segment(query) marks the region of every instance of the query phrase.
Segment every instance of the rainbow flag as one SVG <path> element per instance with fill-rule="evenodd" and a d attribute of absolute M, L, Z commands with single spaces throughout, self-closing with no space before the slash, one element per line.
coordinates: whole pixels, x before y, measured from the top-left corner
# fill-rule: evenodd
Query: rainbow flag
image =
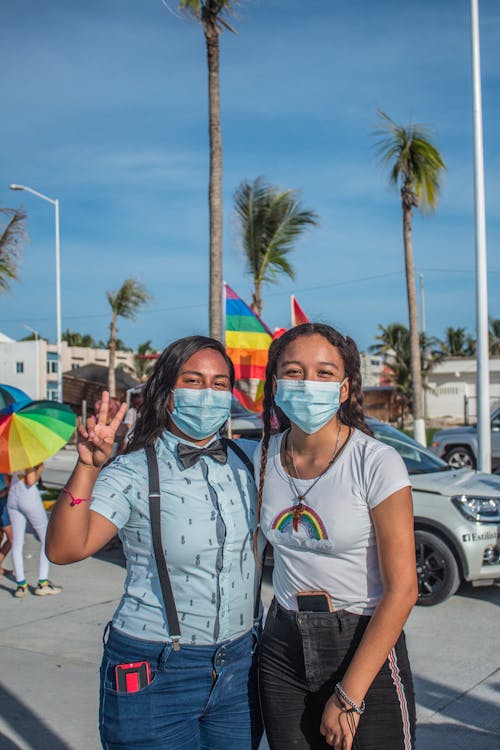
<path fill-rule="evenodd" d="M 235 366 L 235 384 L 234 393 L 244 407 L 252 411 L 262 411 L 263 390 L 267 360 L 268 350 L 272 340 L 272 335 L 268 328 L 243 300 L 239 297 L 229 285 L 225 284 L 225 306 L 226 320 L 225 343 L 227 352 Z"/>

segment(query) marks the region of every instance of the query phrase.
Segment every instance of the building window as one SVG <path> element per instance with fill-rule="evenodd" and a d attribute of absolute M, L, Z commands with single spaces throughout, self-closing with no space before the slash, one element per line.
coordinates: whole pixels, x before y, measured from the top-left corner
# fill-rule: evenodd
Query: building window
<path fill-rule="evenodd" d="M 17 374 L 21 374 L 24 373 L 24 362 L 20 361 L 16 362 L 16 372 Z"/>

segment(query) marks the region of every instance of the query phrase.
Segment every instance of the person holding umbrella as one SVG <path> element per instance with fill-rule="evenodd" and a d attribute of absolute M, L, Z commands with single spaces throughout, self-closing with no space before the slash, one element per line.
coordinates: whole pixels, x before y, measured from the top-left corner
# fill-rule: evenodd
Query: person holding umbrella
<path fill-rule="evenodd" d="M 0 575 L 11 573 L 13 572 L 4 568 L 3 563 L 6 557 L 10 551 L 12 546 L 12 528 L 7 508 L 7 502 L 9 483 L 9 477 L 0 472 Z"/>
<path fill-rule="evenodd" d="M 17 586 L 13 596 L 17 598 L 24 598 L 28 590 L 28 586 L 25 578 L 23 553 L 27 520 L 36 532 L 41 545 L 39 567 L 38 583 L 33 593 L 40 596 L 61 594 L 62 588 L 53 584 L 48 580 L 49 568 L 49 561 L 45 553 L 45 539 L 48 522 L 47 516 L 38 487 L 38 483 L 43 471 L 43 463 L 12 475 L 8 496 L 7 506 L 12 526 L 12 557 Z"/>
<path fill-rule="evenodd" d="M 12 528 L 12 556 L 17 584 L 14 594 L 15 598 L 24 598 L 28 591 L 24 570 L 23 553 L 27 520 L 32 525 L 41 543 L 38 583 L 33 593 L 39 596 L 59 594 L 63 590 L 48 580 L 49 562 L 44 550 L 46 529 L 48 520 L 37 484 L 43 471 L 43 462 L 62 448 L 74 432 L 76 421 L 75 415 L 69 406 L 45 400 L 33 401 L 23 392 L 8 385 L 0 385 L 0 472 L 11 477 L 7 503 L 7 509 Z"/>

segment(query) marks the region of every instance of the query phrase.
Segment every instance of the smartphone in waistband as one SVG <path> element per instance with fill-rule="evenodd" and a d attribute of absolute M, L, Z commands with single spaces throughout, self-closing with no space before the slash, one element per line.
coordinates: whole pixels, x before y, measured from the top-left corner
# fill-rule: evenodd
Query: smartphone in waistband
<path fill-rule="evenodd" d="M 299 592 L 295 595 L 298 609 L 299 612 L 333 612 L 334 610 L 331 597 L 327 592 L 320 590 L 316 590 L 314 591 L 307 591 Z"/>

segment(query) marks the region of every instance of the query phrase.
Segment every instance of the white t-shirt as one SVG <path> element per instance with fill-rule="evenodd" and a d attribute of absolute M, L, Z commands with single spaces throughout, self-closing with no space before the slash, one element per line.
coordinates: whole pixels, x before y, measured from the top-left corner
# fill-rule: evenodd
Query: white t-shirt
<path fill-rule="evenodd" d="M 411 484 L 405 464 L 396 450 L 355 429 L 338 458 L 307 494 L 303 502 L 306 507 L 300 518 L 297 530 L 293 529 L 293 509 L 298 504 L 297 489 L 302 495 L 315 480 L 292 480 L 281 465 L 280 448 L 284 433 L 271 436 L 265 475 L 261 522 L 262 531 L 274 548 L 273 586 L 277 600 L 285 609 L 297 611 L 295 594 L 302 591 L 323 590 L 330 594 L 335 609 L 345 609 L 356 614 L 371 614 L 382 595 L 382 584 L 377 553 L 376 539 L 370 511 L 394 492 Z M 254 456 L 257 482 L 259 477 L 261 449 L 260 445 Z"/>

